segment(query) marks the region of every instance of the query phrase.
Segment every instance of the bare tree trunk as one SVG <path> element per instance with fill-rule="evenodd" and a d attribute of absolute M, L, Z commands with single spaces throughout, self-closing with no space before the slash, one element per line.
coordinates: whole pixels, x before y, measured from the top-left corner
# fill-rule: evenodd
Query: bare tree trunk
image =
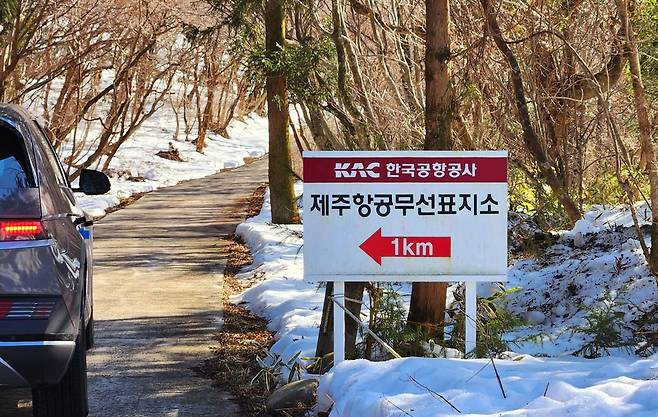
<path fill-rule="evenodd" d="M 517 109 L 519 121 L 523 129 L 523 136 L 526 147 L 534 158 L 541 174 L 553 191 L 564 208 L 572 223 L 580 219 L 581 215 L 579 208 L 573 200 L 551 166 L 549 159 L 533 126 L 528 108 L 520 67 L 517 58 L 503 37 L 496 18 L 488 0 L 480 0 L 490 32 L 498 48 L 505 58 L 511 69 L 512 81 L 514 89 L 515 102 Z"/>
<path fill-rule="evenodd" d="M 426 106 L 425 113 L 426 131 L 424 147 L 427 150 L 448 150 L 452 148 L 451 128 L 452 124 L 454 103 L 452 95 L 449 66 L 450 54 L 450 11 L 449 0 L 426 0 L 426 45 L 425 64 Z M 431 332 L 437 335 L 437 339 L 442 340 L 447 287 L 447 283 L 413 283 L 410 308 L 408 316 L 408 324 L 412 326 L 420 325 L 430 328 Z"/>
<path fill-rule="evenodd" d="M 448 150 L 452 148 L 452 133 L 451 128 L 454 108 L 453 103 L 449 66 L 450 54 L 450 35 L 449 31 L 450 17 L 449 0 L 426 0 L 426 22 L 427 32 L 425 62 L 426 108 L 425 114 L 426 132 L 424 147 L 427 150 Z"/>
<path fill-rule="evenodd" d="M 199 118 L 199 132 L 196 143 L 196 152 L 203 153 L 205 145 L 205 141 L 207 134 L 208 126 L 213 113 L 213 106 L 215 90 L 215 86 L 210 83 L 207 87 L 207 101 L 204 110 L 202 114 Z"/>
<path fill-rule="evenodd" d="M 400 66 L 401 80 L 406 99 L 412 108 L 419 114 L 421 113 L 423 109 L 420 101 L 416 93 L 412 72 L 413 70 L 413 62 L 411 58 L 411 52 L 408 39 L 408 35 L 402 35 L 396 42 L 399 51 L 400 59 L 398 59 L 399 65 Z"/>
<path fill-rule="evenodd" d="M 172 138 L 174 141 L 178 141 L 178 139 L 180 131 L 180 118 L 178 104 L 174 102 L 173 95 L 170 96 L 169 104 L 175 116 L 175 129 Z"/>
<path fill-rule="evenodd" d="M 454 119 L 456 129 L 456 133 L 460 141 L 461 149 L 468 150 L 477 150 L 472 136 L 468 129 L 468 127 L 465 122 L 462 116 L 459 112 L 455 112 Z"/>
<path fill-rule="evenodd" d="M 648 106 L 645 90 L 642 79 L 639 57 L 635 35 L 628 16 L 628 0 L 616 0 L 618 11 L 625 29 L 627 53 L 630 66 L 634 103 L 639 126 L 641 147 L 646 159 L 646 169 L 649 179 L 652 216 L 651 233 L 651 249 L 648 261 L 650 268 L 654 274 L 658 273 L 658 164 L 654 144 L 651 138 L 652 126 L 649 119 Z"/>
<path fill-rule="evenodd" d="M 266 85 L 267 93 L 269 140 L 269 177 L 272 211 L 272 222 L 276 224 L 290 224 L 299 222 L 297 203 L 294 192 L 294 182 L 290 149 L 288 92 L 286 74 L 279 70 L 268 72 Z M 265 17 L 266 35 L 266 52 L 271 57 L 276 57 L 278 52 L 284 47 L 285 37 L 285 16 L 282 0 L 267 0 Z"/>

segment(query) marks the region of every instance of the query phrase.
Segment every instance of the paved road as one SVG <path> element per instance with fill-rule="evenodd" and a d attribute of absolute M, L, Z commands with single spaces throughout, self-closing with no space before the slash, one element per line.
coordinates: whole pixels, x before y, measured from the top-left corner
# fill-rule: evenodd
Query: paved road
<path fill-rule="evenodd" d="M 88 359 L 89 369 L 91 417 L 229 417 L 238 415 L 238 409 L 228 395 L 196 376 L 191 368 L 210 356 L 211 336 L 221 325 L 221 286 L 225 261 L 220 248 L 245 215 L 241 200 L 267 179 L 266 161 L 257 161 L 251 165 L 203 179 L 191 181 L 150 193 L 132 205 L 103 219 L 96 227 L 94 292 L 96 328 L 96 345 Z M 0 410 L 9 402 L 21 398 L 20 392 L 0 394 Z M 29 416 L 29 409 L 22 408 L 10 416 Z"/>

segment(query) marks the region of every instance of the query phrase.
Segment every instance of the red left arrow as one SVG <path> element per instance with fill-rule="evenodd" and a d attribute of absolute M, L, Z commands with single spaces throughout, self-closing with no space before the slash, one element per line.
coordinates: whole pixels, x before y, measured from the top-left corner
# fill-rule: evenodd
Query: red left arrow
<path fill-rule="evenodd" d="M 381 265 L 383 257 L 399 257 L 418 258 L 433 257 L 437 258 L 442 257 L 451 257 L 451 237 L 389 236 L 382 236 L 382 230 L 380 228 L 362 243 L 359 247 L 378 264 Z"/>

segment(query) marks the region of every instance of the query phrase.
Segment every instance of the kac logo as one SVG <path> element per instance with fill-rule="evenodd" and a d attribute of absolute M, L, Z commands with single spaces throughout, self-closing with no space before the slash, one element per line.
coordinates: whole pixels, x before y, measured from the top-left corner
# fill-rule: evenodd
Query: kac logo
<path fill-rule="evenodd" d="M 376 171 L 380 166 L 380 162 L 373 162 L 366 166 L 362 163 L 359 162 L 353 163 L 348 162 L 344 163 L 338 162 L 335 165 L 335 178 L 356 178 L 357 176 L 361 178 L 380 178 L 380 173 Z"/>

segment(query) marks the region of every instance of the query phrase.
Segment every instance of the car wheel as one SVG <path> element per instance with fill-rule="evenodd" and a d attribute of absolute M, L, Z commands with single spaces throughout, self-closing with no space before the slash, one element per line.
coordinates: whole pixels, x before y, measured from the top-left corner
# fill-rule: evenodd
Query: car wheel
<path fill-rule="evenodd" d="M 39 387 L 33 389 L 33 417 L 86 417 L 88 413 L 87 382 L 86 347 L 86 333 L 83 329 L 77 339 L 75 350 L 67 371 L 63 378 L 58 384 Z"/>

